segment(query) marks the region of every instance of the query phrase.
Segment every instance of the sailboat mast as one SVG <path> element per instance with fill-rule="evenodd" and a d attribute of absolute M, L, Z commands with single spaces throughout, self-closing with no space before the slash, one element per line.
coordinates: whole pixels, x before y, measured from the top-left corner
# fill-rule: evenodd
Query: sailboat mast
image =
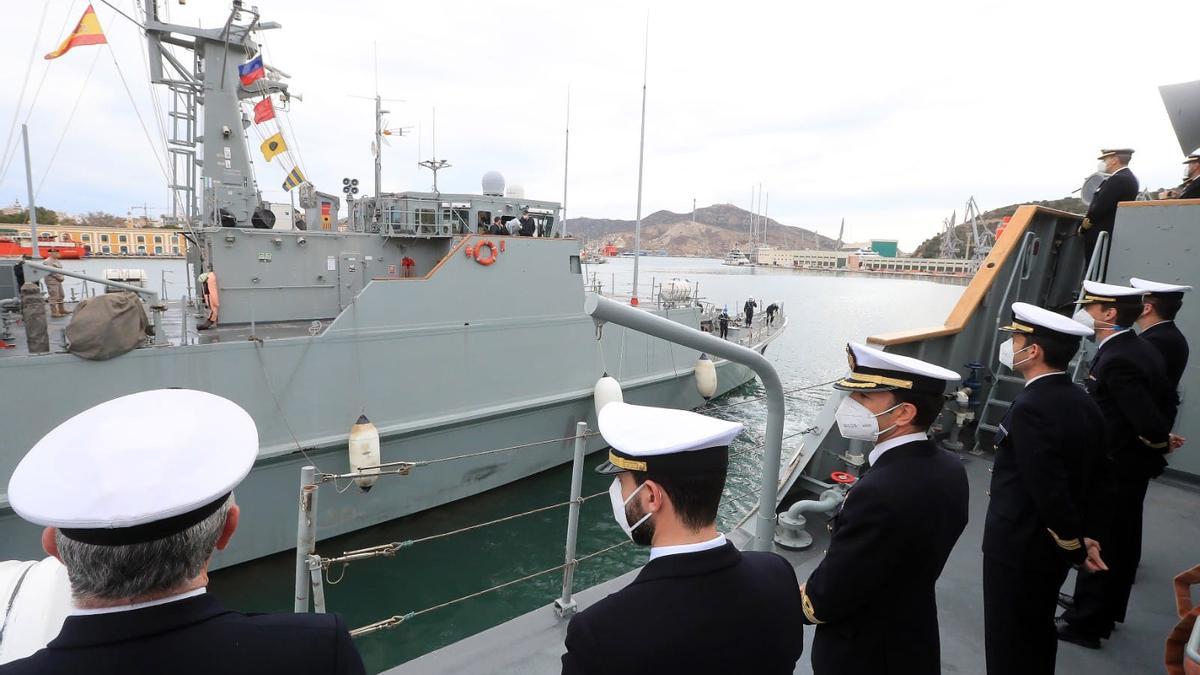
<path fill-rule="evenodd" d="M 636 306 L 639 304 L 638 295 L 638 287 L 639 265 L 641 254 L 640 241 L 644 159 L 644 148 L 647 84 L 648 64 L 648 25 L 649 21 L 647 16 L 644 46 L 644 57 L 643 90 L 641 113 L 641 125 L 639 147 L 638 185 L 636 209 L 634 265 L 633 272 L 633 287 L 630 305 Z"/>

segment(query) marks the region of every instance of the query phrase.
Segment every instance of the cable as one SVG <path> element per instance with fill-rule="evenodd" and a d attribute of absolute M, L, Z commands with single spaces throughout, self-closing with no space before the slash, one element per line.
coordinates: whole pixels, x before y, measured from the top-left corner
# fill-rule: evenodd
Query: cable
<path fill-rule="evenodd" d="M 0 183 L 2 183 L 11 161 L 10 155 L 15 158 L 17 144 L 15 133 L 17 121 L 20 117 L 20 111 L 24 98 L 41 34 L 49 8 L 50 3 L 44 0 L 42 13 L 30 52 L 26 70 L 18 98 L 17 104 L 14 109 L 2 160 L 4 167 L 0 174 Z M 50 67 L 47 63 L 47 72 Z"/>
<path fill-rule="evenodd" d="M 39 197 L 43 186 L 51 170 L 57 155 L 68 132 L 76 112 L 82 99 L 92 74 L 102 52 L 101 50 L 97 50 L 83 82 L 79 89 L 78 94 L 69 114 L 66 122 L 48 161 L 42 176 L 35 191 L 35 198 Z"/>

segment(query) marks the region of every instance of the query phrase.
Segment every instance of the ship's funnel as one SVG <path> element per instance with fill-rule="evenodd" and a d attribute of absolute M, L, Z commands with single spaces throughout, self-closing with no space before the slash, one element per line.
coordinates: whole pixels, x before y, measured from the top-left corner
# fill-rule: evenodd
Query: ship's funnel
<path fill-rule="evenodd" d="M 483 195 L 500 197 L 504 196 L 505 188 L 505 180 L 502 174 L 496 171 L 488 171 L 482 178 L 482 191 Z"/>

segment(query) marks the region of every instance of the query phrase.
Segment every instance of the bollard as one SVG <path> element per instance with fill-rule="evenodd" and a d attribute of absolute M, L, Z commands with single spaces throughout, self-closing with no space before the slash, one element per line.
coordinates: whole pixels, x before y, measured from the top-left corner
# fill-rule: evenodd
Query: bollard
<path fill-rule="evenodd" d="M 315 483 L 315 467 L 310 465 L 302 468 L 299 499 L 294 609 L 295 613 L 304 613 L 308 611 L 310 582 L 307 561 L 308 556 L 315 552 L 316 530 L 317 487 Z"/>
<path fill-rule="evenodd" d="M 582 421 L 577 423 L 574 451 L 568 520 L 565 548 L 565 563 L 561 598 L 555 599 L 555 610 L 560 617 L 572 615 L 576 610 L 576 603 L 572 597 L 573 576 L 577 563 L 575 559 L 578 530 L 578 523 L 581 504 L 582 481 L 586 443 L 587 423 Z"/>

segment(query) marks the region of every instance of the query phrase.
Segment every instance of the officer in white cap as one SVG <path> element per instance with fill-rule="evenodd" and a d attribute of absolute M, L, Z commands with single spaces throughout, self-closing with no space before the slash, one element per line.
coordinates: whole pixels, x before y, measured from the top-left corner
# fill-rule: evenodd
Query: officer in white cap
<path fill-rule="evenodd" d="M 364 673 L 363 665 L 339 616 L 328 614 L 246 615 L 226 609 L 205 589 L 212 552 L 226 548 L 238 525 L 239 510 L 231 493 L 250 471 L 258 452 L 258 434 L 252 418 L 234 402 L 212 394 L 180 388 L 140 392 L 107 401 L 68 419 L 43 437 L 19 463 L 8 484 L 8 499 L 19 517 L 46 528 L 41 539 L 46 552 L 64 562 L 71 585 L 74 608 L 56 638 L 32 656 L 0 666 L 3 675 L 47 672 L 105 674 L 168 672 L 175 674 L 288 672 L 293 673 Z"/>
<path fill-rule="evenodd" d="M 1136 200 L 1139 189 L 1139 182 L 1128 166 L 1134 150 L 1126 148 L 1102 149 L 1098 158 L 1103 167 L 1103 172 L 1109 174 L 1093 196 L 1080 230 L 1084 237 L 1087 257 L 1092 255 L 1100 232 L 1109 232 L 1110 240 L 1113 236 L 1116 212 L 1119 202 Z"/>
<path fill-rule="evenodd" d="M 806 623 L 817 624 L 811 662 L 816 675 L 840 673 L 886 673 L 939 674 L 941 668 L 935 584 L 954 545 L 968 522 L 968 481 L 960 459 L 928 439 L 927 430 L 938 418 L 944 406 L 946 384 L 961 379 L 957 373 L 930 363 L 853 343 L 848 346 L 850 373 L 833 386 L 848 393 L 835 414 L 842 436 L 875 444 L 868 457 L 869 467 L 849 492 L 831 526 L 832 537 L 825 557 L 801 589 Z"/>
<path fill-rule="evenodd" d="M 1164 359 L 1167 376 L 1177 390 L 1187 365 L 1190 353 L 1188 341 L 1175 323 L 1175 319 L 1183 304 L 1184 294 L 1192 290 L 1192 286 L 1156 282 L 1134 277 L 1130 279 L 1130 286 L 1146 293 L 1142 298 L 1143 312 L 1136 322 L 1140 337 L 1157 349 Z"/>
<path fill-rule="evenodd" d="M 1024 387 L 1012 403 L 996 434 L 989 504 L 983 533 L 983 576 L 986 666 L 988 675 L 1054 675 L 1057 645 L 1055 621 L 1057 595 L 1072 566 L 1084 573 L 1102 572 L 1107 568 L 1100 555 L 1099 528 L 1103 523 L 1101 505 L 1094 502 L 1105 482 L 1104 421 L 1098 406 L 1085 391 L 1076 386 L 1066 371 L 1083 339 L 1094 331 L 1065 316 L 1024 302 L 1013 303 L 1011 322 L 999 330 L 1011 334 L 999 347 L 999 362 L 1024 379 Z"/>
<path fill-rule="evenodd" d="M 605 405 L 598 414 L 598 427 L 609 447 L 607 459 L 596 471 L 614 475 L 609 494 L 615 520 L 622 531 L 640 546 L 650 546 L 650 559 L 631 584 L 574 616 L 568 627 L 562 659 L 562 673 L 792 673 L 803 649 L 803 623 L 797 579 L 791 565 L 775 553 L 741 552 L 717 530 L 716 515 L 725 483 L 730 445 L 743 425 L 684 411 L 613 402 Z"/>
<path fill-rule="evenodd" d="M 1167 191 L 1166 198 L 1183 199 L 1200 199 L 1200 148 L 1196 148 L 1184 161 L 1185 173 L 1183 182 L 1177 187 Z"/>
<path fill-rule="evenodd" d="M 1144 310 L 1144 290 L 1085 280 L 1075 319 L 1095 331 L 1098 348 L 1084 385 L 1099 407 L 1106 425 L 1106 455 L 1110 458 L 1108 494 L 1098 498 L 1120 506 L 1111 510 L 1106 536 L 1102 541 L 1109 573 L 1078 576 L 1073 603 L 1057 622 L 1059 638 L 1093 649 L 1100 648 L 1100 639 L 1108 637 L 1115 622 L 1123 622 L 1133 581 L 1141 556 L 1142 508 L 1149 480 L 1161 474 L 1166 465 L 1170 431 L 1176 408 L 1174 389 L 1167 378 L 1161 354 L 1130 330 Z"/>

